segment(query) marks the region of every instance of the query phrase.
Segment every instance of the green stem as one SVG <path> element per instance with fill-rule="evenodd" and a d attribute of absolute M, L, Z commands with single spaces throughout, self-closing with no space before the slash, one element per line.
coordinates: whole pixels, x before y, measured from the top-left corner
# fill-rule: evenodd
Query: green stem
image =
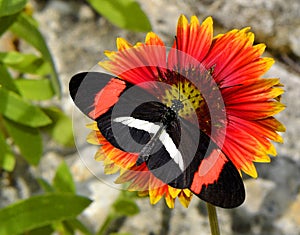
<path fill-rule="evenodd" d="M 106 231 L 109 227 L 111 223 L 115 217 L 115 214 L 114 216 L 111 212 L 106 218 L 104 222 L 101 227 L 97 233 L 97 235 L 104 235 Z"/>
<path fill-rule="evenodd" d="M 210 226 L 211 230 L 211 234 L 214 235 L 220 235 L 220 233 L 218 221 L 216 210 L 216 207 L 210 204 L 211 203 L 205 203 L 207 204 L 207 208 L 209 217 Z"/>

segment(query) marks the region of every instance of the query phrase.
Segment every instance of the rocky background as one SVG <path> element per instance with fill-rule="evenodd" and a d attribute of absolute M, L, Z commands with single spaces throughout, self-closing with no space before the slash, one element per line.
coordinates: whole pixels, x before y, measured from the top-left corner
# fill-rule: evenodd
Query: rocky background
<path fill-rule="evenodd" d="M 300 59 L 300 2 L 296 0 L 234 0 L 230 1 L 220 0 L 190 0 L 186 1 L 176 0 L 138 0 L 151 21 L 153 29 L 169 46 L 174 37 L 178 16 L 183 13 L 189 18 L 193 14 L 197 15 L 201 20 L 210 15 L 214 17 L 215 34 L 225 32 L 233 28 L 251 27 L 256 36 L 256 43 L 264 42 L 268 45 L 266 55 L 274 57 L 277 62 L 265 76 L 270 77 L 280 77 L 287 93 L 283 94 L 283 102 L 288 108 L 277 117 L 286 125 L 287 132 L 282 134 L 286 143 L 277 146 L 278 156 L 269 164 L 258 164 L 259 179 L 245 179 L 247 194 L 246 202 L 239 208 L 232 210 L 219 209 L 218 213 L 222 235 L 300 235 L 300 141 Z M 46 38 L 54 59 L 62 82 L 63 96 L 62 101 L 56 101 L 66 112 L 73 116 L 77 145 L 79 152 L 75 149 L 61 149 L 51 143 L 47 144 L 42 161 L 38 168 L 30 168 L 20 160 L 17 169 L 13 174 L 17 187 L 5 187 L 6 183 L 2 182 L 3 187 L 0 203 L 1 207 L 19 199 L 38 192 L 38 184 L 32 180 L 34 174 L 50 180 L 61 160 L 65 159 L 70 166 L 77 185 L 78 192 L 95 200 L 82 216 L 82 220 L 95 232 L 100 226 L 108 212 L 110 205 L 120 192 L 117 188 L 112 186 L 111 179 L 101 176 L 102 164 L 93 161 L 95 149 L 84 142 L 88 132 L 83 126 L 80 115 L 75 111 L 68 94 L 68 83 L 71 76 L 80 71 L 87 71 L 103 58 L 104 49 L 115 50 L 115 37 L 124 37 L 133 43 L 144 40 L 144 33 L 134 33 L 122 30 L 112 25 L 105 19 L 99 16 L 83 1 L 50 0 L 46 1 L 31 1 L 35 9 L 35 17 L 40 24 L 40 28 Z M 205 204 L 194 198 L 189 208 L 185 209 L 178 203 L 173 210 L 166 210 L 163 201 L 152 207 L 147 199 L 137 199 L 141 212 L 137 215 L 126 219 L 119 224 L 120 232 L 129 232 L 135 235 L 175 235 L 210 234 Z"/>

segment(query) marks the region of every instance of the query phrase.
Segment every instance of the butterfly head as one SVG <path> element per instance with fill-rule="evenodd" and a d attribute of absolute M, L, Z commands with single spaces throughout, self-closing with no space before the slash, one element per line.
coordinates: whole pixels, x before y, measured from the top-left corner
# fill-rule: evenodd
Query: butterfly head
<path fill-rule="evenodd" d="M 176 113 L 177 113 L 184 108 L 184 105 L 182 101 L 177 99 L 174 99 L 170 102 L 172 102 L 171 109 Z"/>

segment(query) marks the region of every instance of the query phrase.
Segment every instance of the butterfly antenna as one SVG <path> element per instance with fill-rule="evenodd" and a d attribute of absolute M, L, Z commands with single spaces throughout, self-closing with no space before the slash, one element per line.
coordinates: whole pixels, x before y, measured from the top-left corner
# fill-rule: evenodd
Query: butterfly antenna
<path fill-rule="evenodd" d="M 178 40 L 176 35 L 175 37 L 176 48 L 177 66 L 177 73 L 178 89 L 178 99 L 180 102 L 181 95 L 180 97 L 181 91 L 181 77 L 180 72 L 181 74 L 180 67 L 180 59 L 178 47 Z"/>
<path fill-rule="evenodd" d="M 182 103 L 186 101 L 187 100 L 196 98 L 200 96 L 200 94 L 196 94 L 195 96 L 186 98 L 186 99 L 181 100 Z"/>

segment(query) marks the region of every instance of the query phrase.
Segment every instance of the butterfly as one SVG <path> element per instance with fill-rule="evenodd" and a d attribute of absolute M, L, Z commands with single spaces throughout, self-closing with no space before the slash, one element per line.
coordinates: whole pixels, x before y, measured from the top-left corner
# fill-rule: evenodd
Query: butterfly
<path fill-rule="evenodd" d="M 182 189 L 188 188 L 201 199 L 216 206 L 227 208 L 233 208 L 242 204 L 245 199 L 245 189 L 240 173 L 229 159 L 212 139 L 194 123 L 179 115 L 184 105 L 183 100 L 179 98 L 171 100 L 171 104 L 168 105 L 152 93 L 142 85 L 132 84 L 119 78 L 105 73 L 95 72 L 84 72 L 74 75 L 71 79 L 69 85 L 70 94 L 76 106 L 86 115 L 97 122 L 98 129 L 104 137 L 108 141 L 116 148 L 131 153 L 138 153 L 137 166 L 145 163 L 150 172 L 163 182 L 175 188 Z M 160 89 L 165 89 L 163 85 L 156 88 L 154 84 L 151 90 Z"/>

